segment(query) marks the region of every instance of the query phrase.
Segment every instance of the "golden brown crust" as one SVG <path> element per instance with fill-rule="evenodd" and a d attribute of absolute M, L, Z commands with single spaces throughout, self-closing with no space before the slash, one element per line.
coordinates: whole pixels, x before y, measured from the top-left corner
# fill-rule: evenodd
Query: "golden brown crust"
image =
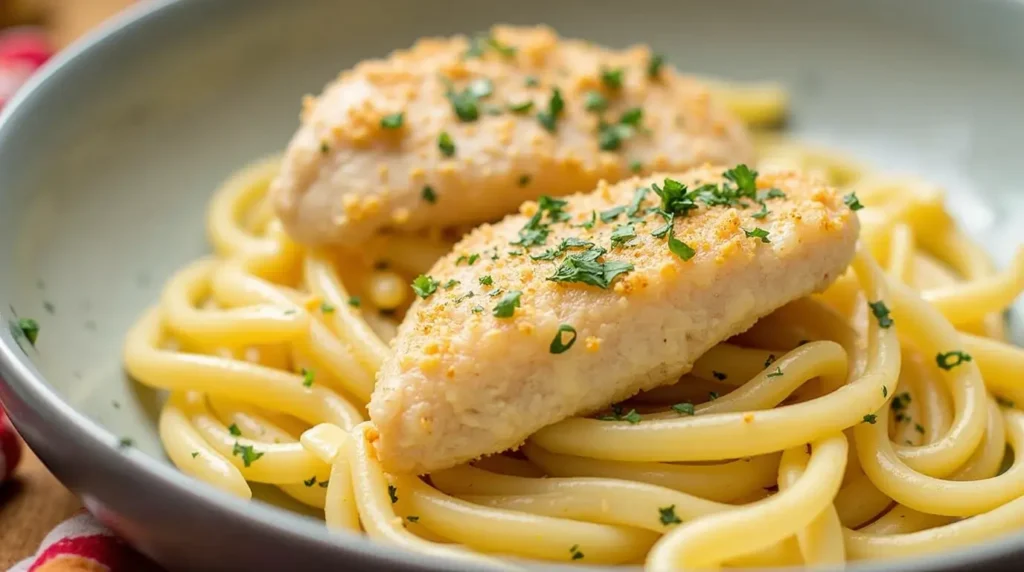
<path fill-rule="evenodd" d="M 751 146 L 741 123 L 714 103 L 705 86 L 665 65 L 650 75 L 651 51 L 643 45 L 616 52 L 575 40 L 562 40 L 549 28 L 496 27 L 491 33 L 497 48 L 484 42 L 479 57 L 465 57 L 475 44 L 467 37 L 421 39 L 412 49 L 394 52 L 388 59 L 367 61 L 344 73 L 318 98 L 307 98 L 302 115 L 303 124 L 288 148 L 281 173 L 271 188 L 279 214 L 293 236 L 307 243 L 341 243 L 358 240 L 382 228 L 413 229 L 494 220 L 524 201 L 544 194 L 559 195 L 592 188 L 600 180 L 620 180 L 635 171 L 644 172 L 681 170 L 708 162 L 730 164 L 750 160 Z M 482 97 L 470 98 L 477 117 L 461 120 L 450 96 L 473 88 Z M 550 111 L 554 89 L 558 88 L 565 106 L 547 128 L 539 116 Z M 437 144 L 441 133 L 449 134 L 455 149 L 449 156 Z M 642 115 L 634 125 L 621 125 L 623 115 L 638 108 Z M 381 119 L 401 112 L 401 126 L 386 128 Z M 424 187 L 430 187 L 436 202 L 424 201 Z M 604 110 L 594 109 L 594 101 L 605 101 Z M 621 86 L 614 85 L 617 71 L 621 71 Z M 510 110 L 528 104 L 530 109 Z"/>

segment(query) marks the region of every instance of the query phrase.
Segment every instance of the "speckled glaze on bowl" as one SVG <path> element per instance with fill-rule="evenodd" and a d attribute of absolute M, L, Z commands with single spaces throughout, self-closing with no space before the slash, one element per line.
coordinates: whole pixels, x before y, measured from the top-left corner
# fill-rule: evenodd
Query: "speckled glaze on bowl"
<path fill-rule="evenodd" d="M 478 31 L 496 22 L 552 24 L 563 33 L 617 46 L 646 41 L 685 69 L 740 79 L 779 79 L 793 89 L 792 129 L 802 137 L 837 147 L 884 168 L 920 174 L 947 186 L 955 211 L 967 230 L 1004 262 L 1024 234 L 1024 200 L 1016 173 L 1024 136 L 1024 5 L 1006 0 L 691 1 L 633 0 L 628 2 L 529 0 L 512 2 L 385 0 L 375 1 L 180 0 L 144 2 L 52 61 L 0 118 L 0 359 L 0 400 L 31 447 L 95 514 L 152 558 L 175 570 L 452 570 L 455 564 L 410 554 L 348 534 L 329 534 L 319 522 L 265 503 L 244 503 L 177 473 L 161 454 L 154 423 L 159 396 L 128 381 L 119 366 L 123 334 L 175 268 L 206 252 L 202 214 L 211 191 L 228 173 L 253 159 L 282 149 L 296 124 L 300 98 L 358 60 L 407 46 L 421 35 Z M 1018 570 L 1024 560 L 1024 533 L 948 554 L 887 564 L 850 566 L 850 570 Z M 37 348 L 31 347 L 8 326 L 19 315 L 39 318 L 43 328 Z M 118 449 L 120 437 L 132 437 L 135 447 Z"/>

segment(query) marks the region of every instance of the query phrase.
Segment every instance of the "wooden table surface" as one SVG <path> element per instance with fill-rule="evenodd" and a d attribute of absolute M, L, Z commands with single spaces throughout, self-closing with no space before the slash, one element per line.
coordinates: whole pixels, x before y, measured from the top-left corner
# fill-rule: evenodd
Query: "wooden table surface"
<path fill-rule="evenodd" d="M 81 502 L 58 482 L 30 450 L 24 448 L 21 462 L 16 470 L 12 481 L 0 486 L 0 570 L 7 570 L 12 564 L 34 553 L 43 537 L 57 524 L 71 516 L 81 508 Z"/>
<path fill-rule="evenodd" d="M 55 525 L 71 516 L 81 508 L 81 502 L 59 483 L 32 452 L 26 448 L 12 480 L 0 486 L 0 571 L 6 570 L 14 563 L 34 553 L 40 542 Z M 59 48 L 64 46 L 105 19 L 132 3 L 135 0 L 0 0 L 9 15 L 41 20 L 54 45 Z"/>

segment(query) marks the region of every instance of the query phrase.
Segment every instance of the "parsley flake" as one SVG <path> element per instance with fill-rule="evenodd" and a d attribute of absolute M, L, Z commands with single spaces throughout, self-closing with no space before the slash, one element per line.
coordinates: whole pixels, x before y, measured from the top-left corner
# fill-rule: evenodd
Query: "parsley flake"
<path fill-rule="evenodd" d="M 520 176 L 518 180 L 518 184 L 520 187 L 524 187 L 528 185 L 529 184 L 531 180 L 531 176 L 527 174 L 525 174 Z"/>
<path fill-rule="evenodd" d="M 388 493 L 392 504 L 397 503 L 398 499 L 397 492 L 397 488 L 393 485 L 388 484 Z"/>
<path fill-rule="evenodd" d="M 493 280 L 491 276 L 489 275 L 485 275 L 480 277 L 479 276 L 478 282 L 482 285 L 488 286 L 493 284 Z"/>
<path fill-rule="evenodd" d="M 228 427 L 228 429 L 229 433 L 233 436 L 241 436 L 242 434 L 241 430 L 238 428 L 237 424 L 233 423 Z"/>
<path fill-rule="evenodd" d="M 497 318 L 508 318 L 513 316 L 516 308 L 520 307 L 520 299 L 523 292 L 516 290 L 518 291 L 509 291 L 495 306 L 492 311 L 493 316 Z"/>
<path fill-rule="evenodd" d="M 253 463 L 262 457 L 265 453 L 254 451 L 253 445 L 241 445 L 235 442 L 232 451 L 232 456 L 241 456 L 245 468 L 246 467 L 250 467 L 252 463 Z"/>
<path fill-rule="evenodd" d="M 380 121 L 380 126 L 385 129 L 398 129 L 402 127 L 404 119 L 404 112 L 397 112 L 383 116 Z"/>
<path fill-rule="evenodd" d="M 407 521 L 413 523 L 418 523 L 420 516 L 411 515 L 407 517 L 406 518 Z"/>
<path fill-rule="evenodd" d="M 1014 407 L 1014 402 L 999 396 L 995 397 L 997 404 L 1003 407 L 1012 408 Z"/>
<path fill-rule="evenodd" d="M 642 171 L 643 165 L 641 161 L 637 160 L 632 160 L 629 164 L 630 171 L 634 173 L 638 173 Z"/>
<path fill-rule="evenodd" d="M 447 157 L 452 157 L 456 151 L 455 145 L 450 135 L 446 131 L 442 131 L 438 137 L 438 146 L 442 154 Z"/>
<path fill-rule="evenodd" d="M 610 238 L 613 247 L 616 246 L 621 246 L 637 236 L 632 222 L 626 224 L 617 226 L 611 233 Z"/>
<path fill-rule="evenodd" d="M 875 424 L 877 420 L 877 416 L 874 414 L 868 414 L 864 416 L 862 420 L 864 423 Z"/>
<path fill-rule="evenodd" d="M 608 223 L 614 220 L 627 209 L 625 206 L 618 206 L 607 210 L 600 213 L 600 220 L 605 223 Z"/>
<path fill-rule="evenodd" d="M 635 409 L 631 409 L 628 413 L 623 414 L 623 407 L 619 404 L 612 405 L 612 414 L 599 417 L 598 420 L 611 421 L 626 421 L 634 425 L 640 423 L 642 419 L 639 413 Z"/>
<path fill-rule="evenodd" d="M 528 100 L 518 103 L 510 103 L 506 106 L 508 110 L 514 113 L 521 114 L 529 112 L 534 106 L 534 102 L 530 100 Z"/>
<path fill-rule="evenodd" d="M 671 409 L 675 411 L 680 415 L 686 415 L 691 416 L 695 415 L 695 409 L 693 403 L 685 402 L 672 405 Z"/>
<path fill-rule="evenodd" d="M 684 261 L 687 261 L 691 259 L 695 256 L 695 250 L 684 242 L 672 236 L 669 236 L 668 243 L 670 251 L 675 254 Z"/>
<path fill-rule="evenodd" d="M 603 68 L 600 74 L 602 83 L 607 87 L 611 89 L 617 89 L 622 88 L 624 76 L 624 68 Z"/>
<path fill-rule="evenodd" d="M 357 308 L 361 306 L 361 299 L 357 296 L 350 296 L 347 302 L 349 306 Z"/>
<path fill-rule="evenodd" d="M 40 327 L 36 320 L 29 318 L 22 318 L 18 320 L 18 328 L 28 341 L 34 346 L 38 338 Z"/>
<path fill-rule="evenodd" d="M 746 237 L 751 238 L 756 238 L 760 239 L 764 243 L 770 243 L 768 231 L 765 230 L 759 227 L 756 227 L 752 230 L 742 229 Z"/>
<path fill-rule="evenodd" d="M 314 486 L 317 482 L 317 479 L 315 475 L 310 478 L 306 480 L 302 481 L 306 487 L 310 487 Z"/>
<path fill-rule="evenodd" d="M 720 372 L 716 371 L 712 371 L 712 375 L 715 379 L 720 380 L 726 380 L 727 378 L 727 374 Z"/>
<path fill-rule="evenodd" d="M 423 200 L 431 204 L 435 204 L 437 201 L 437 196 L 434 190 L 429 184 L 423 187 L 421 192 L 421 196 Z"/>
<path fill-rule="evenodd" d="M 578 335 L 574 327 L 568 324 L 561 324 L 552 341 L 549 349 L 551 354 L 560 354 L 570 349 L 576 341 Z M 563 333 L 568 333 L 572 335 L 567 342 L 563 341 Z"/>
<path fill-rule="evenodd" d="M 335 307 L 331 304 L 327 302 L 322 302 L 320 306 L 321 313 L 326 314 L 330 314 L 335 311 Z"/>
<path fill-rule="evenodd" d="M 583 559 L 584 555 L 579 549 L 579 545 L 577 544 L 572 546 L 569 550 L 572 560 L 576 560 Z"/>
<path fill-rule="evenodd" d="M 942 369 L 948 371 L 963 363 L 972 361 L 972 357 L 968 354 L 959 350 L 956 350 L 948 352 L 936 354 L 936 361 L 938 366 Z"/>
<path fill-rule="evenodd" d="M 843 201 L 852 211 L 856 211 L 860 210 L 864 208 L 857 197 L 855 193 L 851 192 L 843 197 Z"/>
<path fill-rule="evenodd" d="M 552 89 L 552 93 L 549 100 L 548 109 L 537 114 L 537 117 L 541 124 L 550 132 L 554 133 L 557 128 L 556 124 L 557 120 L 564 110 L 564 102 L 561 91 L 556 87 Z"/>
<path fill-rule="evenodd" d="M 682 522 L 680 518 L 675 513 L 675 505 L 671 505 L 667 507 L 659 508 L 660 521 L 664 526 L 668 526 L 672 524 L 678 524 Z"/>
<path fill-rule="evenodd" d="M 587 111 L 599 112 L 603 111 L 607 108 L 608 102 L 607 98 L 604 95 L 597 91 L 590 91 L 586 93 L 584 100 L 584 106 Z"/>
<path fill-rule="evenodd" d="M 307 388 L 312 386 L 315 380 L 315 371 L 304 368 L 302 368 L 301 373 L 303 380 L 302 385 Z"/>
<path fill-rule="evenodd" d="M 880 327 L 886 329 L 892 326 L 894 322 L 890 316 L 890 312 L 885 303 L 881 300 L 876 302 L 869 302 L 869 306 Z"/>
<path fill-rule="evenodd" d="M 781 369 L 782 368 L 777 366 L 775 371 L 768 374 L 767 375 L 768 378 L 779 377 L 783 375 L 783 373 Z"/>
<path fill-rule="evenodd" d="M 605 254 L 605 249 L 598 247 L 592 247 L 583 252 L 568 254 L 554 274 L 547 279 L 558 282 L 579 282 L 607 289 L 618 275 L 634 270 L 633 264 L 619 261 L 609 261 L 599 262 L 597 259 Z"/>
<path fill-rule="evenodd" d="M 425 299 L 434 293 L 437 289 L 439 282 L 435 280 L 429 275 L 420 275 L 412 282 L 412 288 L 417 295 L 424 299 Z"/>

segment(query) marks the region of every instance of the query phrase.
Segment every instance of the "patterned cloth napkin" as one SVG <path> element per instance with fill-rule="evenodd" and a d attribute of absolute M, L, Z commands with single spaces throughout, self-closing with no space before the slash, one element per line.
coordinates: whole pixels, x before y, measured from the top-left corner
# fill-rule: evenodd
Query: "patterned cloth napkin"
<path fill-rule="evenodd" d="M 45 537 L 35 554 L 14 565 L 9 572 L 133 572 L 154 569 L 151 565 L 85 511 L 61 523 Z M 53 54 L 44 32 L 35 28 L 17 28 L 0 34 L 0 108 L 10 99 L 17 89 Z M 0 489 L 12 476 L 21 456 L 21 446 L 17 435 L 4 411 L 0 407 Z"/>
<path fill-rule="evenodd" d="M 35 554 L 14 565 L 8 572 L 135 572 L 154 569 L 153 565 L 140 556 L 85 511 L 59 524 L 44 538 Z M 21 450 L 17 435 L 5 413 L 0 408 L 0 489 L 12 476 L 20 458 Z"/>

